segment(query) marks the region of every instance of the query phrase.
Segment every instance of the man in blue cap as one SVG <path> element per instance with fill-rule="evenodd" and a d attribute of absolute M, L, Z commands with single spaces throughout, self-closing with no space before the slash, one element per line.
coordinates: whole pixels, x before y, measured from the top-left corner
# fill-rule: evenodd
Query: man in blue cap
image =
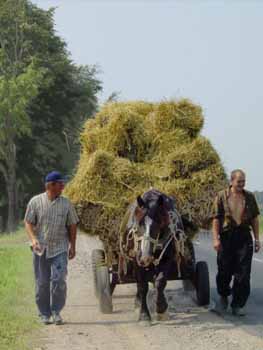
<path fill-rule="evenodd" d="M 68 259 L 74 259 L 76 252 L 75 247 L 78 218 L 75 209 L 68 199 L 60 195 L 64 188 L 64 179 L 58 171 L 52 171 L 45 177 L 45 192 L 33 197 L 28 204 L 25 216 L 25 226 L 30 239 L 33 253 L 33 259 L 36 287 L 36 303 L 38 307 L 41 321 L 45 324 L 50 324 L 51 315 L 54 323 L 58 325 L 63 323 L 60 313 L 65 304 L 66 300 L 67 287 L 66 282 Z"/>

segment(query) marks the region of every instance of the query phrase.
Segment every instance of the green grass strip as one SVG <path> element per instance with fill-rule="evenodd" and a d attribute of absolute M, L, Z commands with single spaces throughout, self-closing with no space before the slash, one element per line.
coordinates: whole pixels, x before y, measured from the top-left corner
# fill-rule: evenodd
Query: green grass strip
<path fill-rule="evenodd" d="M 27 241 L 26 234 L 22 228 L 18 232 L 10 235 L 0 235 L 0 350 L 27 350 L 31 349 L 30 345 L 30 339 L 35 329 L 39 327 L 36 321 L 36 310 L 34 298 L 34 285 L 32 265 L 32 258 Z"/>
<path fill-rule="evenodd" d="M 263 215 L 260 215 L 259 218 L 259 231 L 262 236 L 263 233 Z"/>

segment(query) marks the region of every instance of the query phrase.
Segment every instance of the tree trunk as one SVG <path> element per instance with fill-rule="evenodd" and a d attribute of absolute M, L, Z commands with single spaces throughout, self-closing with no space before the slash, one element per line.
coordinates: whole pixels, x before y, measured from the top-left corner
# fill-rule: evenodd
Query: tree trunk
<path fill-rule="evenodd" d="M 20 213 L 20 205 L 19 201 L 20 197 L 19 187 L 17 177 L 16 178 L 15 195 L 15 205 L 16 203 L 15 212 L 15 222 L 16 226 L 18 226 L 20 221 L 21 216 Z"/>
<path fill-rule="evenodd" d="M 17 221 L 16 217 L 17 219 L 16 211 L 18 207 L 17 189 L 17 185 L 16 180 L 17 182 L 16 173 L 16 147 L 14 143 L 10 141 L 9 146 L 8 163 L 7 170 L 7 175 L 8 175 L 6 180 L 8 200 L 8 210 L 7 231 L 8 233 L 13 232 L 15 231 L 18 225 Z"/>
<path fill-rule="evenodd" d="M 12 173 L 11 175 L 9 171 L 10 176 L 7 182 L 8 206 L 8 215 L 7 228 L 7 232 L 13 232 L 15 231 L 17 227 L 16 212 L 17 205 L 16 190 L 16 173 L 15 169 L 10 169 Z"/>

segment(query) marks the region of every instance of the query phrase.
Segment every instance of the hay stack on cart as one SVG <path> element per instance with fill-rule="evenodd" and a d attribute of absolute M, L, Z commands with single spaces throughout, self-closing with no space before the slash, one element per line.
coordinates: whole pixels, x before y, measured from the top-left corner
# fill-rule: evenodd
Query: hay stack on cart
<path fill-rule="evenodd" d="M 225 173 L 219 157 L 209 141 L 200 134 L 203 126 L 204 120 L 201 107 L 185 99 L 177 101 L 170 101 L 158 103 L 134 102 L 116 102 L 106 104 L 94 118 L 87 121 L 81 136 L 82 151 L 78 167 L 75 176 L 66 188 L 66 193 L 76 206 L 80 219 L 80 227 L 90 235 L 98 235 L 102 241 L 107 255 L 111 256 L 112 252 L 119 249 L 119 228 L 126 211 L 128 205 L 139 195 L 153 187 L 176 198 L 178 208 L 197 228 L 206 227 L 211 209 L 211 205 L 214 194 L 225 185 L 226 179 Z"/>

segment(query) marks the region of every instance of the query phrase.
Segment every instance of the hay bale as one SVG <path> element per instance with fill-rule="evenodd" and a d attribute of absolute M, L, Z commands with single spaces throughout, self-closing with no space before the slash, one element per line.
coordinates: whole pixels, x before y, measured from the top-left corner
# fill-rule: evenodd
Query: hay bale
<path fill-rule="evenodd" d="M 215 194 L 226 182 L 226 176 L 218 155 L 208 140 L 200 135 L 203 124 L 203 117 L 201 107 L 185 100 L 156 103 L 133 102 L 109 103 L 104 106 L 94 119 L 87 121 L 81 137 L 82 153 L 76 175 L 66 188 L 66 193 L 75 204 L 80 218 L 80 227 L 89 234 L 98 235 L 103 242 L 106 250 L 109 254 L 118 249 L 119 229 L 123 217 L 129 204 L 140 194 L 152 187 L 176 198 L 179 210 L 198 227 L 207 227 L 208 218 L 210 214 L 212 200 Z"/>
<path fill-rule="evenodd" d="M 151 148 L 151 150 L 153 157 L 152 162 L 159 160 L 157 159 L 162 159 L 162 163 L 164 158 L 165 157 L 175 150 L 180 146 L 189 144 L 190 141 L 191 143 L 191 139 L 188 134 L 184 129 L 180 128 L 174 130 L 165 132 L 157 132 L 157 134 L 155 129 L 152 134 L 155 136 L 151 143 L 152 150 Z"/>
<path fill-rule="evenodd" d="M 167 166 L 171 172 L 170 176 L 174 178 L 189 178 L 193 172 L 199 171 L 205 169 L 214 164 L 219 164 L 219 157 L 215 150 L 212 147 L 210 142 L 206 138 L 199 136 L 190 143 L 180 145 L 173 151 L 169 154 L 167 162 Z"/>
<path fill-rule="evenodd" d="M 142 116 L 128 110 L 126 110 L 121 114 L 117 114 L 113 116 L 107 126 L 107 134 L 112 136 L 104 140 L 102 147 L 108 151 L 119 157 L 126 158 L 134 162 L 139 162 L 144 161 L 145 155 L 148 152 L 150 139 L 144 127 L 144 121 Z"/>
<path fill-rule="evenodd" d="M 181 101 L 162 102 L 157 105 L 154 111 L 154 114 L 150 116 L 153 122 L 153 127 L 157 133 L 162 132 L 169 132 L 172 130 L 180 128 L 186 131 L 190 137 L 194 138 L 199 134 L 203 126 L 204 120 L 201 107 L 192 103 L 192 102 L 186 99 L 179 100 Z"/>
<path fill-rule="evenodd" d="M 150 141 L 149 135 L 145 126 L 145 117 L 147 114 L 152 112 L 153 106 L 152 104 L 146 104 L 139 102 L 138 104 L 134 103 L 119 103 L 112 103 L 106 104 L 104 108 L 97 114 L 95 121 L 93 120 L 87 122 L 84 131 L 81 136 L 81 140 L 84 152 L 89 154 L 99 149 L 104 150 L 113 154 L 116 156 L 130 159 L 132 161 L 137 162 L 144 161 L 144 158 L 149 149 Z"/>

